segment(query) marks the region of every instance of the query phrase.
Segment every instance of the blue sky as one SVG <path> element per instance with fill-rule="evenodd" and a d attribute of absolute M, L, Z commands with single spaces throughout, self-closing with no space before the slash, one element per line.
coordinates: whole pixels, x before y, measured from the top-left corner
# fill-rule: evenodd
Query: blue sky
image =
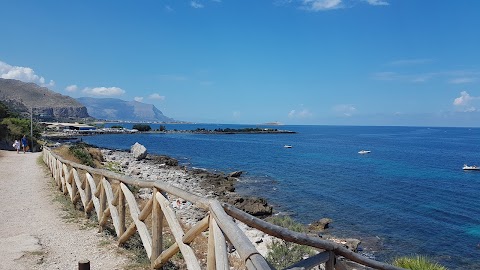
<path fill-rule="evenodd" d="M 480 1 L 472 0 L 246 0 L 211 0 L 75 1 L 32 0 L 18 1 L 0 0 L 1 7 L 0 77 L 36 82 L 60 93 L 74 96 L 114 97 L 154 104 L 168 116 L 180 120 L 197 122 L 254 124 L 275 121 L 287 124 L 465 126 L 480 126 L 480 21 L 478 17 Z"/>

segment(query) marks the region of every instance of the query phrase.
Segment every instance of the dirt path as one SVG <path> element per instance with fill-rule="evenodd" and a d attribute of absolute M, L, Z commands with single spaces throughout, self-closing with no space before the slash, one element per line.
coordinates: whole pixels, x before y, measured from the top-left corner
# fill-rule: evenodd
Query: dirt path
<path fill-rule="evenodd" d="M 104 236 L 98 233 L 96 228 L 81 228 L 79 224 L 67 222 L 60 217 L 64 214 L 58 202 L 54 202 L 54 192 L 51 178 L 46 171 L 37 161 L 42 153 L 17 153 L 13 151 L 0 151 L 0 252 L 2 260 L 0 264 L 0 269 L 78 269 L 78 261 L 85 259 L 90 260 L 91 269 L 124 269 L 127 260 L 110 241 L 106 241 Z"/>

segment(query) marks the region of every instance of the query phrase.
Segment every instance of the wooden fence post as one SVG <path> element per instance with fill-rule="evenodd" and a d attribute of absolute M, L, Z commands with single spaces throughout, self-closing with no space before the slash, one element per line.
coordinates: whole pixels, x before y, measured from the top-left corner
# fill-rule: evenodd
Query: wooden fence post
<path fill-rule="evenodd" d="M 153 195 L 152 224 L 152 246 L 151 263 L 153 267 L 158 256 L 162 253 L 163 245 L 163 237 L 162 233 L 163 229 L 163 218 L 164 220 L 163 212 L 159 203 L 156 198 L 156 194 L 160 191 L 156 188 L 153 188 Z"/>
<path fill-rule="evenodd" d="M 331 251 L 329 251 L 329 258 L 327 262 L 325 264 L 325 270 L 334 270 L 335 257 L 335 253 Z"/>
<path fill-rule="evenodd" d="M 126 229 L 125 226 L 126 217 L 125 212 L 125 197 L 122 190 L 121 189 L 119 185 L 118 190 L 118 205 L 119 225 L 119 233 L 118 237 L 122 236 L 124 233 Z"/>
<path fill-rule="evenodd" d="M 207 269 L 210 270 L 214 270 L 216 269 L 215 252 L 215 239 L 213 225 L 214 219 L 212 215 L 210 213 L 209 218 L 209 225 L 208 244 L 207 263 Z"/>
<path fill-rule="evenodd" d="M 99 225 L 99 231 L 101 232 L 103 231 L 103 227 L 100 223 L 103 217 L 107 202 L 103 184 L 101 181 L 99 185 L 100 187 L 100 208 L 98 219 Z"/>
<path fill-rule="evenodd" d="M 88 260 L 80 260 L 78 263 L 78 270 L 90 270 L 90 261 Z"/>

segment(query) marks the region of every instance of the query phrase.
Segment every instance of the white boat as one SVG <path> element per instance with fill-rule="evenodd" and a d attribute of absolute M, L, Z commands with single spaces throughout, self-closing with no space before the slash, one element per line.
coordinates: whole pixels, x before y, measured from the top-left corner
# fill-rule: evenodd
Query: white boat
<path fill-rule="evenodd" d="M 372 152 L 368 150 L 367 150 L 362 150 L 357 153 L 362 154 L 367 154 Z"/>
<path fill-rule="evenodd" d="M 479 170 L 480 172 L 480 167 L 476 166 L 477 165 L 469 166 L 466 164 L 463 165 L 463 170 Z"/>
<path fill-rule="evenodd" d="M 284 148 L 292 148 L 292 146 L 290 145 L 284 145 Z"/>

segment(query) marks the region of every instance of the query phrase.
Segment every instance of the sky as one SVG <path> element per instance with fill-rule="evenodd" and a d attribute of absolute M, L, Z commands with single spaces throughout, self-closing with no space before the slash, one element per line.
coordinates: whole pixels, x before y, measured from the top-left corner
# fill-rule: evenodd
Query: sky
<path fill-rule="evenodd" d="M 193 0 L 141 0 L 137 1 L 95 0 L 56 1 L 52 0 L 0 0 L 1 11 L 0 22 L 0 77 L 37 83 L 59 93 L 75 97 L 111 97 L 153 104 L 167 116 L 177 120 L 193 122 L 255 124 L 278 121 L 285 124 L 334 125 L 480 126 L 480 21 L 479 17 L 480 1 L 474 0 Z"/>

